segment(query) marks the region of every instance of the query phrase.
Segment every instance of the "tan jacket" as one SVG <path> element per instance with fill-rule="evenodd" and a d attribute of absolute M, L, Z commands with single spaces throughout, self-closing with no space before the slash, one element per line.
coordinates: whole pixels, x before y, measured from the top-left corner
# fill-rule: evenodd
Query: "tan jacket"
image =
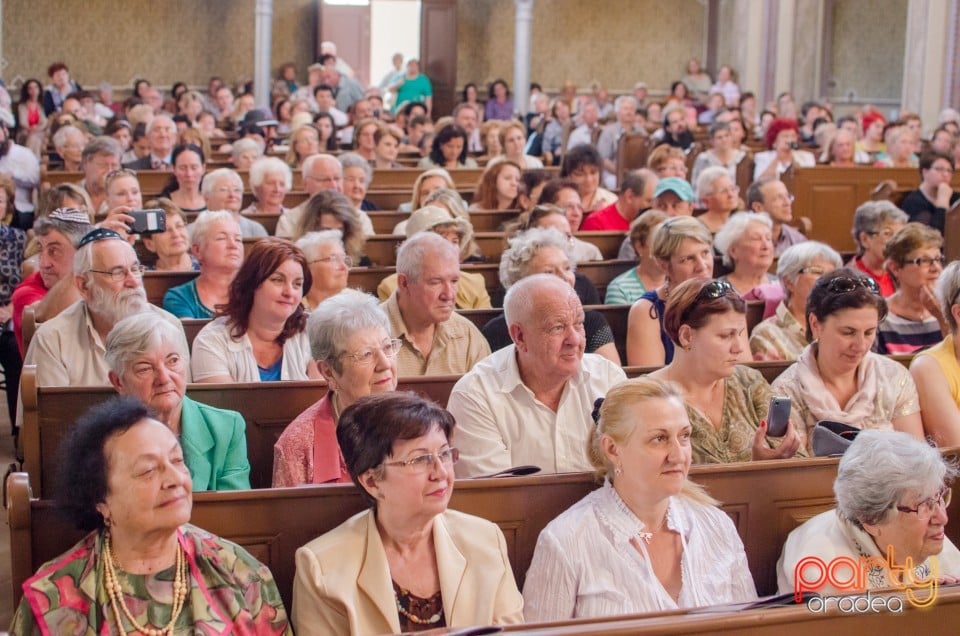
<path fill-rule="evenodd" d="M 298 549 L 296 553 L 296 574 L 293 589 L 292 622 L 298 636 L 344 634 L 364 636 L 400 632 L 399 620 L 389 567 L 372 509 L 352 517 L 341 525 Z M 522 623 L 523 599 L 517 588 L 507 554 L 504 536 L 496 525 L 480 518 L 448 509 L 434 519 L 433 532 L 445 618 L 448 627 Z"/>

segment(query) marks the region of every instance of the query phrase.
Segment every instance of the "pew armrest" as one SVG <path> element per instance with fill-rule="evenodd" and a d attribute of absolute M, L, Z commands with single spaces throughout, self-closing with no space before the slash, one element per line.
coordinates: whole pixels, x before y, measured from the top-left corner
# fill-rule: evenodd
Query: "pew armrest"
<path fill-rule="evenodd" d="M 16 472 L 9 475 L 6 482 L 6 499 L 10 546 L 13 608 L 19 604 L 22 594 L 21 583 L 33 574 L 31 492 L 28 474 L 21 472 Z"/>

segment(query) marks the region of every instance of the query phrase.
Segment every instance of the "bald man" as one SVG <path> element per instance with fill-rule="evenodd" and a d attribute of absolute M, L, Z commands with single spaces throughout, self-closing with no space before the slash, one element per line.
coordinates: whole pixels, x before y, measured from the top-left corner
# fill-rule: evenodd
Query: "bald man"
<path fill-rule="evenodd" d="M 585 450 L 592 425 L 593 402 L 626 377 L 621 367 L 596 354 L 585 354 L 584 311 L 575 291 L 567 282 L 551 274 L 537 274 L 523 279 L 508 289 L 504 304 L 504 312 L 513 344 L 494 353 L 479 363 L 454 385 L 447 407 L 457 421 L 457 445 L 460 451 L 460 461 L 456 467 L 457 477 L 474 477 L 492 474 L 519 465 L 537 465 L 545 473 L 573 472 L 592 470 Z"/>

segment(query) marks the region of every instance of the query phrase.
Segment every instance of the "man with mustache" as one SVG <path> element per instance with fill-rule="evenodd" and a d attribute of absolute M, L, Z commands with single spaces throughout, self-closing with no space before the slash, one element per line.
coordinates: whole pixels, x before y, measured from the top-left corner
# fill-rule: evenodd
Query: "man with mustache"
<path fill-rule="evenodd" d="M 420 232 L 404 242 L 397 254 L 397 288 L 381 306 L 389 318 L 391 338 L 400 338 L 402 345 L 397 357 L 398 376 L 450 375 L 467 373 L 478 362 L 490 354 L 489 345 L 483 335 L 471 321 L 455 313 L 456 290 L 460 275 L 458 247 L 434 232 Z"/>
<path fill-rule="evenodd" d="M 24 364 L 37 364 L 37 386 L 109 386 L 109 367 L 104 358 L 104 342 L 113 325 L 123 318 L 136 313 L 148 311 L 182 329 L 179 319 L 148 303 L 142 281 L 143 269 L 133 248 L 115 231 L 97 227 L 81 239 L 73 261 L 73 276 L 81 298 L 54 318 L 39 325 L 25 355 Z"/>

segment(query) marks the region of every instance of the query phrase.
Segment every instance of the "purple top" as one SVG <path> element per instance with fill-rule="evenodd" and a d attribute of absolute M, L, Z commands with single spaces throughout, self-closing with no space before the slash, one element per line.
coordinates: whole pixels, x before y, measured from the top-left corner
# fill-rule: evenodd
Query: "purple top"
<path fill-rule="evenodd" d="M 513 119 L 514 113 L 513 99 L 507 98 L 502 104 L 495 99 L 490 99 L 486 102 L 484 110 L 484 120 L 508 120 Z"/>

